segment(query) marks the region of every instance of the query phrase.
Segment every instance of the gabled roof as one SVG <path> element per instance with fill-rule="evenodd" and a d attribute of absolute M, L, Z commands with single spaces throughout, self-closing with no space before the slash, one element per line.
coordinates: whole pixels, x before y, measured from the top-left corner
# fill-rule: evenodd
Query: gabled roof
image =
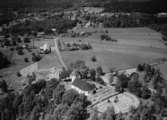
<path fill-rule="evenodd" d="M 96 88 L 94 84 L 89 84 L 91 83 L 86 82 L 86 80 L 83 80 L 78 79 L 74 80 L 75 81 L 71 84 L 73 85 L 84 91 L 91 91 L 95 89 Z"/>

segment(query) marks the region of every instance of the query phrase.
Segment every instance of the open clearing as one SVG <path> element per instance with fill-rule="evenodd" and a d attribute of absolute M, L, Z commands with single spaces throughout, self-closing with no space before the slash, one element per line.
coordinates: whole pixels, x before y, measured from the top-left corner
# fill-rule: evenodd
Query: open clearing
<path fill-rule="evenodd" d="M 167 56 L 167 46 L 164 45 L 161 40 L 161 34 L 155 31 L 145 27 L 143 28 L 115 28 L 107 29 L 109 33 L 108 34 L 110 37 L 118 40 L 118 42 L 112 43 L 114 42 L 101 41 L 100 38 L 101 33 L 98 32 L 93 34 L 87 38 L 68 38 L 66 37 L 62 38 L 63 41 L 70 42 L 78 40 L 82 40 L 84 42 L 89 42 L 93 47 L 93 49 L 88 51 L 63 51 L 62 54 L 63 59 L 65 63 L 69 66 L 71 62 L 75 62 L 77 60 L 84 60 L 89 67 L 93 67 L 102 66 L 105 72 L 107 72 L 112 68 L 121 69 L 125 69 L 129 67 L 135 67 L 140 63 L 151 63 L 156 62 L 157 59 L 162 58 Z M 96 56 L 97 60 L 94 64 L 91 60 L 92 56 Z M 83 30 L 86 31 L 86 29 Z"/>

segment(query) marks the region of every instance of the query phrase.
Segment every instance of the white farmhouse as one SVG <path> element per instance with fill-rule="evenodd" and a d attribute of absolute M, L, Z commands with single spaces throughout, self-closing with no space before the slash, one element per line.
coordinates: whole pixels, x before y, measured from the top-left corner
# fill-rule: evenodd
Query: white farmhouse
<path fill-rule="evenodd" d="M 87 80 L 75 79 L 72 83 L 71 88 L 74 89 L 80 93 L 81 94 L 85 94 L 83 95 L 89 96 L 89 94 L 93 92 L 94 89 L 95 91 L 95 87 L 96 88 L 94 84 L 91 84 L 86 81 Z"/>

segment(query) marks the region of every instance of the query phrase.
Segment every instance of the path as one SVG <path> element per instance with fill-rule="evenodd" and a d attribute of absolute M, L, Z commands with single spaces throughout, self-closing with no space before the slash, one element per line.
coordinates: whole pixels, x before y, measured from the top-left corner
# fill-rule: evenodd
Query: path
<path fill-rule="evenodd" d="M 62 66 L 67 70 L 68 70 L 68 68 L 64 62 L 60 53 L 59 48 L 57 42 L 58 42 L 58 38 L 56 38 L 54 39 L 55 45 L 55 50 L 60 62 L 61 62 Z"/>

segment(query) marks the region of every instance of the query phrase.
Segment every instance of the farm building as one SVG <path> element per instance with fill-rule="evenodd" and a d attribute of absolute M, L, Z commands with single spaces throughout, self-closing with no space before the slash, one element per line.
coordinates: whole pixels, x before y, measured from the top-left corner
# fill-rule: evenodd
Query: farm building
<path fill-rule="evenodd" d="M 129 76 L 133 73 L 134 73 L 138 70 L 135 68 L 129 68 L 131 69 L 123 70 L 119 71 L 119 75 L 120 74 L 124 73 L 125 75 Z"/>
<path fill-rule="evenodd" d="M 101 76 L 102 80 L 107 84 L 105 85 L 111 86 L 109 85 L 114 86 L 117 84 L 118 78 L 116 75 L 115 77 L 113 73 L 106 73 L 105 75 Z"/>
<path fill-rule="evenodd" d="M 60 77 L 61 72 L 62 74 L 62 69 L 61 68 L 57 68 L 53 67 L 52 69 L 51 67 L 50 73 L 48 77 L 49 77 L 49 80 L 53 78 L 59 79 Z"/>
<path fill-rule="evenodd" d="M 47 43 L 45 44 L 44 45 L 40 47 L 40 53 L 46 53 L 46 54 L 51 52 L 51 48 L 50 45 L 48 45 Z"/>
<path fill-rule="evenodd" d="M 105 85 L 110 85 L 112 83 L 113 79 L 113 74 L 112 73 L 108 73 L 100 77 L 102 78 L 102 80 L 107 84 Z"/>
<path fill-rule="evenodd" d="M 86 12 L 91 14 L 95 13 L 93 14 L 98 14 L 102 12 L 104 9 L 105 8 L 95 7 L 85 7 L 83 8 L 84 12 Z"/>
<path fill-rule="evenodd" d="M 91 83 L 86 82 L 86 80 L 76 79 L 72 82 L 71 88 L 76 90 L 77 91 L 81 94 L 83 94 L 87 96 L 91 93 L 94 92 L 92 91 L 96 89 L 94 88 L 96 88 L 94 84 L 89 84 Z"/>
<path fill-rule="evenodd" d="M 73 82 L 77 79 L 81 79 L 80 73 L 76 70 L 75 70 L 70 74 L 70 78 L 72 81 Z"/>

